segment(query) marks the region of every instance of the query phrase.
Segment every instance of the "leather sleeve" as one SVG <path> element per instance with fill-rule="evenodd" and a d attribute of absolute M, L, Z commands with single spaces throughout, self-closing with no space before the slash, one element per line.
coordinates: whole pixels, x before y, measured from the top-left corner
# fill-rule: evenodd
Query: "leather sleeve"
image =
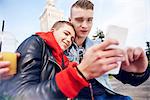
<path fill-rule="evenodd" d="M 130 84 L 134 86 L 137 86 L 141 84 L 147 80 L 149 78 L 150 74 L 150 67 L 148 67 L 144 73 L 134 73 L 128 72 L 121 70 L 120 70 L 119 74 L 115 76 L 115 77 L 123 83 L 126 84 Z"/>
<path fill-rule="evenodd" d="M 21 55 L 21 56 L 18 62 L 17 77 L 18 77 L 17 84 L 18 85 L 16 98 L 18 99 L 16 100 L 31 100 L 31 98 L 34 98 L 34 100 L 51 100 L 49 99 L 55 100 L 55 98 L 61 98 L 65 97 L 60 91 L 57 86 L 55 81 L 55 77 L 53 77 L 49 80 L 45 80 L 43 81 L 41 80 L 42 62 L 43 54 L 42 56 L 43 51 L 42 51 L 43 46 L 40 40 L 35 36 L 31 36 L 22 43 L 17 50 Z M 51 67 L 53 66 L 49 66 L 47 67 Z"/>

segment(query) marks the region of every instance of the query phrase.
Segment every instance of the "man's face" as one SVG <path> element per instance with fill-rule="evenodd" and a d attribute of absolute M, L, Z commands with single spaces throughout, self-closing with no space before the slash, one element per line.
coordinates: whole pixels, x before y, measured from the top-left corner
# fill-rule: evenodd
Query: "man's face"
<path fill-rule="evenodd" d="M 65 24 L 64 23 L 63 27 L 61 27 L 58 29 L 53 29 L 53 33 L 56 40 L 62 50 L 64 51 L 69 48 L 74 40 L 75 36 L 75 32 L 72 26 Z"/>
<path fill-rule="evenodd" d="M 76 34 L 77 38 L 81 38 L 85 39 L 88 35 L 91 29 L 93 20 L 93 10 L 90 9 L 86 10 L 88 9 L 83 9 L 75 7 L 73 8 L 72 8 L 71 12 L 70 19 L 69 19 L 72 24 L 73 24 L 76 31 Z"/>

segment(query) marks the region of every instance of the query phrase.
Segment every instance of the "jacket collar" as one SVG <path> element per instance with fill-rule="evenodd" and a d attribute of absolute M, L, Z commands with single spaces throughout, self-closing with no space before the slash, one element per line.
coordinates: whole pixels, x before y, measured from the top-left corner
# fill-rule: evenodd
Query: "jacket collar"
<path fill-rule="evenodd" d="M 58 44 L 52 32 L 40 32 L 36 33 L 36 34 L 41 37 L 52 50 L 52 53 L 55 58 L 57 63 L 61 66 L 62 66 L 62 68 L 68 65 L 69 61 L 66 56 L 65 56 L 63 51 Z"/>

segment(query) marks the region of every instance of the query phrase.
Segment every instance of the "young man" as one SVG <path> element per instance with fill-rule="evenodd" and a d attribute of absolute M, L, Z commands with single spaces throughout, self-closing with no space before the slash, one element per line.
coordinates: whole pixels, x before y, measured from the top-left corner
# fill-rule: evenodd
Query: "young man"
<path fill-rule="evenodd" d="M 64 55 L 64 51 L 70 47 L 75 38 L 75 31 L 73 26 L 70 22 L 66 21 L 57 21 L 53 26 L 49 32 L 38 32 L 34 35 L 31 36 L 25 40 L 21 43 L 17 50 L 17 52 L 21 54 L 21 56 L 17 64 L 17 72 L 15 76 L 7 80 L 3 80 L 0 84 L 1 88 L 0 89 L 0 99 L 7 100 L 8 98 L 12 100 L 29 100 L 33 99 L 40 100 L 46 100 L 53 99 L 51 100 L 66 99 L 69 93 L 70 94 L 75 94 L 82 88 L 86 86 L 88 86 L 88 82 L 81 76 L 76 67 L 79 66 L 74 62 L 69 62 L 68 58 Z M 68 93 L 66 88 L 64 89 L 65 86 L 74 92 Z M 0 66 L 2 66 L 2 63 L 0 63 Z M 7 67 L 7 64 L 3 66 Z M 75 85 L 78 84 L 77 86 Z"/>
<path fill-rule="evenodd" d="M 108 45 L 112 45 L 112 40 L 106 40 L 105 43 L 101 43 L 101 45 L 99 49 L 100 52 L 97 53 L 97 55 L 95 54 L 96 50 L 92 51 L 94 52 L 89 52 L 89 55 L 91 55 L 91 58 L 89 58 L 89 63 L 92 57 L 98 56 L 95 58 L 99 60 L 99 66 L 85 67 L 86 66 L 78 67 L 79 69 L 82 73 L 88 80 L 91 79 L 89 82 L 90 82 L 90 86 L 87 88 L 82 89 L 82 90 L 79 94 L 79 98 L 87 99 L 104 100 L 130 100 L 131 98 L 127 96 L 123 96 L 116 93 L 112 91 L 110 84 L 108 82 L 108 75 L 104 74 L 106 72 L 114 68 L 115 64 L 116 64 L 114 60 L 117 57 L 119 57 L 119 52 L 122 52 L 118 49 L 110 49 L 112 50 L 107 49 Z M 71 8 L 69 21 L 73 24 L 76 31 L 76 35 L 75 42 L 72 46 L 67 54 L 69 58 L 71 61 L 75 61 L 79 63 L 85 61 L 81 58 L 86 58 L 87 54 L 83 55 L 85 51 L 90 51 L 87 48 L 91 47 L 93 45 L 98 43 L 95 43 L 87 37 L 91 29 L 93 20 L 93 13 L 94 7 L 93 3 L 88 0 L 79 0 L 73 4 Z M 147 69 L 148 63 L 146 56 L 144 52 L 141 48 L 128 48 L 124 56 L 125 59 L 122 64 L 121 69 L 118 75 L 114 76 L 123 83 L 127 83 L 136 86 L 142 83 L 149 78 L 149 73 Z M 100 81 L 98 82 L 95 78 L 99 77 L 100 75 Z"/>

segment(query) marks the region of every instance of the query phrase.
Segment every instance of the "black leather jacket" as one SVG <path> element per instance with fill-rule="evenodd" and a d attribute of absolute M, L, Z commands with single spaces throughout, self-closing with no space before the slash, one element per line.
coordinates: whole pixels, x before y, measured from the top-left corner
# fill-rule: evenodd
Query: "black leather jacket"
<path fill-rule="evenodd" d="M 0 89 L 5 91 L 2 93 L 4 94 L 6 98 L 8 96 L 10 99 L 11 97 L 16 100 L 61 100 L 66 99 L 66 98 L 58 88 L 55 79 L 55 74 L 60 71 L 59 65 L 56 62 L 52 54 L 51 50 L 46 44 L 40 37 L 34 35 L 28 38 L 21 44 L 17 50 L 21 55 L 20 60 L 19 58 L 18 65 L 17 74 L 11 79 L 7 82 L 3 82 L 6 84 L 2 84 L 2 87 L 7 87 L 7 89 Z M 9 82 L 13 82 L 12 84 Z"/>

